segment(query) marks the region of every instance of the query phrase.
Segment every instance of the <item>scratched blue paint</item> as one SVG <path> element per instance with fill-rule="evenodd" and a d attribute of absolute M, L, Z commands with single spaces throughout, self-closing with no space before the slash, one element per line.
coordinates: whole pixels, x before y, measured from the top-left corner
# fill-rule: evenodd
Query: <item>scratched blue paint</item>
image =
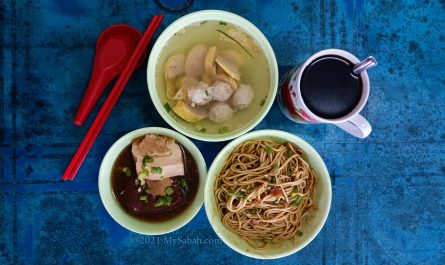
<path fill-rule="evenodd" d="M 406 1 L 351 0 L 311 1 L 211 1 L 195 0 L 190 9 L 174 14 L 166 13 L 161 29 L 179 17 L 193 11 L 205 9 L 221 9 L 237 13 L 255 23 L 271 42 L 282 74 L 318 50 L 333 47 L 349 50 L 360 58 L 373 54 L 380 64 L 370 71 L 371 89 L 369 103 L 361 113 L 373 124 L 373 133 L 365 140 L 355 139 L 332 125 L 297 125 L 285 119 L 275 103 L 265 120 L 254 129 L 274 128 L 289 131 L 310 142 L 326 161 L 333 184 L 332 209 L 326 224 L 317 238 L 299 253 L 270 263 L 275 264 L 445 264 L 445 54 L 445 0 Z M 220 242 L 208 222 L 203 208 L 186 227 L 166 236 L 141 236 L 125 230 L 112 220 L 101 204 L 97 189 L 98 167 L 105 152 L 117 138 L 134 129 L 147 126 L 168 127 L 150 102 L 143 67 L 135 72 L 79 172 L 75 182 L 66 183 L 59 180 L 61 174 L 91 122 L 91 116 L 84 127 L 76 127 L 71 121 L 88 82 L 96 40 L 101 31 L 112 24 L 127 23 L 143 31 L 147 25 L 152 14 L 161 12 L 153 1 L 36 1 L 20 1 L 4 0 L 0 5 L 0 264 L 176 264 L 180 261 L 189 264 L 217 263 L 226 264 L 261 264 L 266 263 L 241 256 Z M 202 151 L 208 165 L 226 143 L 208 143 L 194 141 Z"/>

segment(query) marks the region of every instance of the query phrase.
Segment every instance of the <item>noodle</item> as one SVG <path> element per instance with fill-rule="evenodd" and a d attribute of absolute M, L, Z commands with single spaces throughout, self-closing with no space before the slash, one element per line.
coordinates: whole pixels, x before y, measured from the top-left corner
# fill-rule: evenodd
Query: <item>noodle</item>
<path fill-rule="evenodd" d="M 303 151 L 290 143 L 279 144 L 269 140 L 251 140 L 239 145 L 230 155 L 217 176 L 214 189 L 218 211 L 223 223 L 228 229 L 244 238 L 253 248 L 263 248 L 269 243 L 294 238 L 299 231 L 303 219 L 314 205 L 317 177 L 309 165 L 302 157 Z"/>

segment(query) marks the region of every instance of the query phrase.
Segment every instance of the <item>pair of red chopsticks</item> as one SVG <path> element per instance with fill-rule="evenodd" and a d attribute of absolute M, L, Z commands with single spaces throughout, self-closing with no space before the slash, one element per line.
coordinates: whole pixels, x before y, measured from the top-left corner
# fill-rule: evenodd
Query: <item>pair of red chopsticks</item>
<path fill-rule="evenodd" d="M 111 112 L 132 74 L 137 67 L 139 61 L 149 43 L 163 18 L 162 14 L 153 16 L 153 17 L 142 38 L 133 53 L 130 59 L 115 84 L 113 88 L 92 124 L 66 169 L 62 177 L 63 180 L 73 180 L 80 167 Z"/>

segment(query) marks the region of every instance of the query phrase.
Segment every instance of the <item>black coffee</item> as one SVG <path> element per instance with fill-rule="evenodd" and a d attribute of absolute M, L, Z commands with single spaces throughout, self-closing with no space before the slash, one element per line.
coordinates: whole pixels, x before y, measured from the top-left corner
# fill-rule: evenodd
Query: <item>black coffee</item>
<path fill-rule="evenodd" d="M 353 64 L 347 60 L 343 58 L 335 56 L 324 56 L 315 60 L 304 70 L 301 81 L 301 93 L 305 104 L 314 114 L 320 117 L 328 119 L 333 119 L 343 117 L 352 111 L 358 104 L 362 94 L 362 83 L 361 78 L 352 72 Z"/>

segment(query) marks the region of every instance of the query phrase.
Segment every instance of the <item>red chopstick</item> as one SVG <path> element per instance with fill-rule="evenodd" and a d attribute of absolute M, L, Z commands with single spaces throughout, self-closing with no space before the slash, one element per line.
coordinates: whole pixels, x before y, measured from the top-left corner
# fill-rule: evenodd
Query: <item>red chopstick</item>
<path fill-rule="evenodd" d="M 138 63 L 153 35 L 159 26 L 163 18 L 162 14 L 153 16 L 153 17 L 142 38 L 132 55 L 123 72 L 119 77 L 101 109 L 89 129 L 85 137 L 82 141 L 72 159 L 66 169 L 62 177 L 63 180 L 73 180 L 84 160 L 112 110 L 132 74 L 136 68 Z"/>

